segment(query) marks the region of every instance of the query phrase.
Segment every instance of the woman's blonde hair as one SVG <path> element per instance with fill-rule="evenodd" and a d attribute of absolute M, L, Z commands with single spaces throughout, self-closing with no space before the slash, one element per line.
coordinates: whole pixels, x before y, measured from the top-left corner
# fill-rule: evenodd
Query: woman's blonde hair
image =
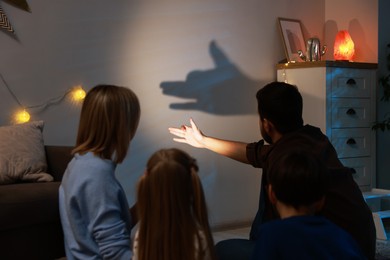
<path fill-rule="evenodd" d="M 126 156 L 130 143 L 135 134 L 140 118 L 140 106 L 139 101 L 135 93 L 129 88 L 111 85 L 97 85 L 88 92 L 82 106 L 76 146 L 73 152 L 83 154 L 87 152 L 92 152 L 96 155 L 104 159 L 108 159 L 112 160 L 116 163 L 122 162 Z"/>
<path fill-rule="evenodd" d="M 209 225 L 204 194 L 201 182 L 197 174 L 198 168 L 196 161 L 186 153 L 178 149 L 173 148 L 171 149 L 163 149 L 158 151 L 152 155 L 147 164 L 146 172 L 139 182 L 138 189 L 137 211 L 140 222 L 138 237 L 138 250 L 139 260 L 180 260 L 207 259 L 215 259 L 214 246 Z M 201 238 L 199 231 L 203 232 L 204 236 Z"/>

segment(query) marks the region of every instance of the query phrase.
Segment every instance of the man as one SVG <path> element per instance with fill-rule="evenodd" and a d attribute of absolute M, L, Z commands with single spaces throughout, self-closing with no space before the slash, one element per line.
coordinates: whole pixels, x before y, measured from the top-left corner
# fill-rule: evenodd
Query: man
<path fill-rule="evenodd" d="M 376 238 L 375 228 L 371 212 L 366 203 L 358 186 L 354 181 L 350 170 L 342 165 L 333 146 L 325 135 L 318 128 L 308 125 L 303 125 L 302 112 L 302 98 L 297 88 L 290 84 L 279 82 L 271 82 L 258 91 L 256 96 L 258 107 L 260 129 L 263 139 L 255 143 L 246 143 L 220 139 L 208 136 L 202 133 L 191 118 L 190 122 L 191 126 L 183 126 L 179 128 L 169 128 L 170 133 L 177 136 L 174 141 L 187 144 L 199 148 L 205 148 L 238 161 L 263 169 L 262 179 L 258 211 L 252 225 L 249 240 L 233 239 L 219 242 L 216 246 L 219 259 L 249 259 L 252 255 L 255 242 L 259 235 L 260 224 L 279 217 L 271 205 L 265 190 L 267 183 L 266 177 L 267 171 L 279 157 L 296 146 L 311 152 L 322 160 L 328 168 L 330 176 L 330 185 L 321 214 L 348 232 L 353 236 L 368 259 L 374 259 Z"/>

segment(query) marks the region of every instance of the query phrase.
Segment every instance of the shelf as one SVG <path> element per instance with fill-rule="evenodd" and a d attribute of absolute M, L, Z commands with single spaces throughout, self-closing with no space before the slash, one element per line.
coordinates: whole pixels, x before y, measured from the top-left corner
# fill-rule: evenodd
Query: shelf
<path fill-rule="evenodd" d="M 344 61 L 338 61 L 324 60 L 322 61 L 314 61 L 298 62 L 280 63 L 276 64 L 276 68 L 279 69 L 289 69 L 300 68 L 321 67 L 332 67 L 347 68 L 368 69 L 377 69 L 378 65 L 377 63 L 354 62 Z"/>

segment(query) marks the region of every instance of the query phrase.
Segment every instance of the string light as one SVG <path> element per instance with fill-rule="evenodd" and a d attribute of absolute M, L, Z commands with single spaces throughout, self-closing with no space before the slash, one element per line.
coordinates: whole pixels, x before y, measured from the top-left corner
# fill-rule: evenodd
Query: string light
<path fill-rule="evenodd" d="M 29 121 L 31 117 L 29 113 L 24 109 L 23 110 L 16 112 L 14 118 L 14 122 L 17 124 L 25 123 Z"/>
<path fill-rule="evenodd" d="M 50 99 L 44 103 L 36 105 L 30 106 L 23 106 L 22 104 L 8 85 L 1 73 L 0 74 L 1 79 L 5 86 L 11 95 L 21 108 L 21 109 L 14 113 L 13 122 L 17 124 L 24 123 L 28 122 L 31 118 L 31 117 L 28 111 L 34 109 L 39 109 L 43 110 L 51 105 L 56 104 L 62 101 L 65 97 L 70 96 L 72 102 L 77 103 L 81 102 L 85 98 L 86 94 L 85 90 L 83 89 L 81 85 L 76 86 L 69 89 L 64 94 L 54 98 Z"/>
<path fill-rule="evenodd" d="M 72 101 L 76 102 L 80 102 L 81 101 L 85 98 L 86 94 L 85 90 L 79 85 L 79 86 L 74 87 L 71 92 Z"/>
<path fill-rule="evenodd" d="M 288 62 L 284 64 L 283 70 L 282 74 L 284 83 L 288 83 L 286 69 L 286 67 L 288 67 L 290 62 Z"/>

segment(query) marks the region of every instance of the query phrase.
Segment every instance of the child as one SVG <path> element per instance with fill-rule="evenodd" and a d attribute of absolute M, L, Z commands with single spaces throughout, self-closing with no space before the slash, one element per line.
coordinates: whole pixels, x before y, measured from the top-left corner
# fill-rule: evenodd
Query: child
<path fill-rule="evenodd" d="M 351 259 L 366 259 L 354 239 L 345 231 L 322 216 L 313 215 L 325 204 L 325 194 L 329 181 L 329 175 L 325 167 L 317 158 L 310 154 L 302 151 L 293 151 L 282 156 L 271 166 L 267 176 L 269 183 L 267 190 L 270 200 L 280 216 L 281 220 L 273 220 L 262 225 L 259 231 L 259 238 L 256 242 L 255 250 L 253 259 Z"/>
<path fill-rule="evenodd" d="M 122 162 L 125 158 L 131 141 L 135 134 L 140 117 L 140 105 L 137 97 L 134 92 L 127 88 L 110 85 L 98 85 L 91 89 L 87 94 L 82 107 L 76 146 L 72 152 L 74 157 L 66 169 L 59 191 L 59 203 L 61 220 L 64 232 L 66 256 L 67 260 L 78 259 L 131 259 L 132 255 L 130 237 L 131 219 L 127 200 L 122 187 L 115 177 L 114 172 L 117 164 Z"/>
<path fill-rule="evenodd" d="M 133 260 L 182 260 L 215 259 L 213 241 L 209 226 L 205 200 L 201 183 L 197 174 L 198 168 L 195 160 L 186 153 L 178 149 L 172 148 L 158 151 L 152 155 L 148 162 L 146 171 L 139 181 L 137 207 L 139 223 L 139 229 L 135 235 Z"/>

